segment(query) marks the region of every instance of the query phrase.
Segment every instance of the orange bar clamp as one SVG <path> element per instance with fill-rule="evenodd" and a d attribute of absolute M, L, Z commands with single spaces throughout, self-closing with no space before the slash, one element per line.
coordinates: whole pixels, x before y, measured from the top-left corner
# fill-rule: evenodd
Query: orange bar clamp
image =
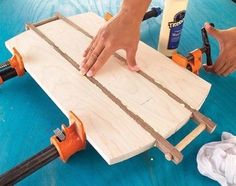
<path fill-rule="evenodd" d="M 62 133 L 64 134 L 65 138 L 63 139 L 59 139 L 57 135 L 52 136 L 50 140 L 51 142 L 56 148 L 60 156 L 60 159 L 65 162 L 74 154 L 79 151 L 85 148 L 86 142 L 86 137 L 83 125 L 82 123 L 76 115 L 72 112 L 69 113 L 70 122 L 70 126 L 68 127 L 67 127 L 64 125 L 62 125 Z"/>
<path fill-rule="evenodd" d="M 14 47 L 13 50 L 13 57 L 6 62 L 0 65 L 0 84 L 4 83 L 3 82 L 16 76 L 23 76 L 25 72 L 22 56 L 20 54 Z"/>
<path fill-rule="evenodd" d="M 70 125 L 67 127 L 64 125 L 62 125 L 62 131 L 59 129 L 56 130 L 56 134 L 51 137 L 51 141 L 52 145 L 49 146 L 32 157 L 25 161 L 8 171 L 1 175 L 0 176 L 0 185 L 13 185 L 20 181 L 34 172 L 47 164 L 55 159 L 59 157 L 65 163 L 72 155 L 81 150 L 85 148 L 86 142 L 86 137 L 83 125 L 79 119 L 73 112 L 69 112 Z"/>

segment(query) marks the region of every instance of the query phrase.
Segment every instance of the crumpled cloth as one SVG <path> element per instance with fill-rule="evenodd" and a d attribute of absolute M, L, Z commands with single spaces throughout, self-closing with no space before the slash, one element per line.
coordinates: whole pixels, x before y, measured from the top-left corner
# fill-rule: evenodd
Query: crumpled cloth
<path fill-rule="evenodd" d="M 201 174 L 215 180 L 223 186 L 236 186 L 236 136 L 233 135 L 227 132 L 223 132 L 221 138 L 222 141 L 209 143 L 202 146 L 197 155 L 197 159 L 198 169 Z"/>

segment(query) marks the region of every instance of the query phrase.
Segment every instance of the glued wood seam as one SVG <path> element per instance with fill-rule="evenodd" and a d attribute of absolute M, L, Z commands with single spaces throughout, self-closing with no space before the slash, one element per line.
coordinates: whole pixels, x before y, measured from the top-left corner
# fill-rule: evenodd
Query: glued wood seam
<path fill-rule="evenodd" d="M 127 114 L 133 119 L 146 131 L 153 137 L 154 137 L 156 141 L 156 145 L 164 154 L 168 153 L 172 154 L 173 157 L 176 157 L 176 162 L 183 158 L 182 157 L 181 153 L 177 151 L 173 145 L 169 143 L 166 139 L 157 132 L 147 123 L 141 118 L 137 115 L 131 111 L 116 97 L 106 88 L 98 81 L 94 78 L 85 76 L 88 80 L 94 84 L 109 98 L 116 104 Z M 33 31 L 40 37 L 55 49 L 57 53 L 58 53 L 65 59 L 75 68 L 79 71 L 80 71 L 80 67 L 72 58 L 62 51 L 59 47 L 55 45 L 55 43 L 48 38 L 48 37 L 32 24 L 28 24 L 30 25 L 27 25 L 27 28 L 32 30 Z"/>
<path fill-rule="evenodd" d="M 150 76 L 141 70 L 137 72 L 139 74 L 150 82 L 152 83 L 165 92 L 172 98 L 176 101 L 183 105 L 191 112 L 195 112 L 196 110 L 194 109 L 180 98 L 174 94 L 174 93 L 167 89 L 157 82 Z M 65 22 L 71 26 L 75 29 L 82 33 L 88 37 L 92 39 L 93 39 L 93 36 L 91 35 L 83 29 L 64 16 L 59 13 L 56 14 L 57 17 Z M 116 53 L 113 55 L 118 59 L 123 62 L 126 62 L 125 58 Z"/>
<path fill-rule="evenodd" d="M 199 121 L 199 118 L 195 116 L 197 115 L 201 115 L 204 119 L 205 121 L 203 122 L 207 127 L 208 131 L 213 131 L 215 127 L 216 126 L 214 122 L 212 122 L 210 118 L 208 118 L 197 110 L 193 108 L 183 100 L 168 89 L 159 83 L 153 78 L 143 71 L 141 70 L 137 72 L 139 74 L 153 84 L 163 91 L 169 96 L 176 101 L 181 104 L 188 110 L 191 112 L 192 112 L 191 118 L 197 122 L 197 124 L 203 123 L 201 122 L 203 121 Z M 59 13 L 56 13 L 56 16 L 71 26 L 75 29 L 82 33 L 88 37 L 92 39 L 93 39 L 93 36 L 91 35 L 82 28 L 64 16 Z M 123 57 L 116 53 L 115 52 L 114 56 L 121 61 L 125 63 L 126 63 L 126 61 Z"/>

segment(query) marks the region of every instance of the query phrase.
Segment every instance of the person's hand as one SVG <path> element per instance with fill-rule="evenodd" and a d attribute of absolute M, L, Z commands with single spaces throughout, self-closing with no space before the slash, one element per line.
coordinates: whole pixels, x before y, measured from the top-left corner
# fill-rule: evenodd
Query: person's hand
<path fill-rule="evenodd" d="M 219 75 L 227 76 L 228 75 L 236 70 L 236 27 L 231 28 L 226 30 L 220 30 L 216 29 L 213 27 L 208 23 L 206 23 L 205 26 L 206 31 L 212 36 L 217 39 L 219 43 L 220 51 L 219 55 L 214 65 L 210 66 L 204 66 L 206 70 L 207 71 L 215 73 Z"/>
<path fill-rule="evenodd" d="M 131 14 L 131 15 L 126 12 L 121 11 L 118 15 L 114 17 L 105 24 L 99 31 L 96 36 L 91 43 L 84 53 L 84 59 L 80 66 L 81 73 L 90 77 L 95 75 L 95 74 L 106 62 L 112 54 L 116 51 L 120 49 L 125 49 L 126 53 L 127 64 L 130 70 L 138 71 L 139 69 L 136 64 L 135 57 L 139 40 L 140 34 L 140 27 L 141 21 L 135 18 L 135 16 Z"/>

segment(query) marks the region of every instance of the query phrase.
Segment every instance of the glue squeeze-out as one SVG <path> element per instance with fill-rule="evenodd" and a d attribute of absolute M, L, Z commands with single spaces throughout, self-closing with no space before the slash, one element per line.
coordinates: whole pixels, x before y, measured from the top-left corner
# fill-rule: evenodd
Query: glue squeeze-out
<path fill-rule="evenodd" d="M 158 50 L 165 55 L 169 57 L 171 57 L 173 53 L 177 50 L 179 43 L 182 30 L 184 22 L 184 19 L 188 2 L 188 0 L 165 0 L 163 15 L 161 26 L 160 34 L 159 37 Z"/>

